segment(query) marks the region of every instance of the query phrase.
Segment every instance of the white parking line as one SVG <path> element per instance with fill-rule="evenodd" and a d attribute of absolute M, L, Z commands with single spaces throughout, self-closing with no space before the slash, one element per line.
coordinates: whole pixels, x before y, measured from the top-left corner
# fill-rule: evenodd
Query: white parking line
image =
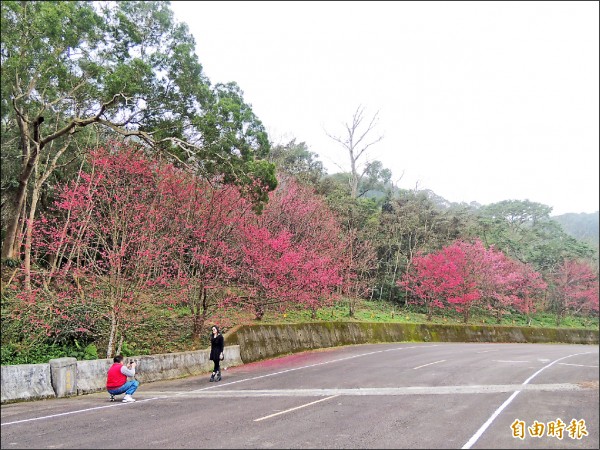
<path fill-rule="evenodd" d="M 507 363 L 527 363 L 530 361 L 516 360 L 492 360 L 492 362 Z"/>
<path fill-rule="evenodd" d="M 489 394 L 513 392 L 517 390 L 540 391 L 577 391 L 585 389 L 576 383 L 554 383 L 552 384 L 531 384 L 523 386 L 518 384 L 504 385 L 464 385 L 442 386 L 410 386 L 394 388 L 326 388 L 298 389 L 259 389 L 204 391 L 169 393 L 171 398 L 175 395 L 191 398 L 239 398 L 262 397 L 322 397 L 334 395 L 339 396 L 391 396 L 414 395 L 443 395 L 466 394 Z M 166 394 L 163 392 L 152 392 L 153 395 Z"/>
<path fill-rule="evenodd" d="M 315 404 L 324 401 L 334 398 L 339 396 L 340 395 L 336 395 L 325 398 L 312 402 L 296 407 L 283 411 L 259 418 L 253 420 L 256 422 L 260 421 L 277 416 L 283 414 L 296 410 Z"/>
<path fill-rule="evenodd" d="M 1 424 L 1 426 L 11 425 L 21 423 L 46 419 L 58 417 L 68 415 L 90 411 L 119 406 L 129 405 L 137 403 L 145 402 L 158 399 L 160 397 L 156 397 L 148 399 L 138 400 L 136 402 L 128 403 L 118 403 L 110 405 L 101 406 L 79 410 L 62 413 L 52 415 L 33 418 L 4 423 Z"/>
<path fill-rule="evenodd" d="M 445 360 L 440 360 L 438 361 L 426 364 L 419 366 L 413 368 L 413 370 L 417 369 L 431 365 L 447 361 Z"/>
<path fill-rule="evenodd" d="M 502 411 L 505 407 L 509 405 L 512 401 L 522 390 L 517 390 L 502 404 L 465 444 L 461 449 L 470 449 L 477 441 L 485 431 Z M 593 352 L 585 352 L 583 353 L 579 353 L 566 356 L 558 359 L 541 368 L 522 383 L 523 386 L 528 384 L 531 380 L 544 370 L 549 367 L 562 360 L 573 356 L 589 354 Z"/>
<path fill-rule="evenodd" d="M 564 363 L 560 363 L 560 365 L 573 366 L 580 367 L 584 367 L 597 368 L 600 366 L 594 365 L 590 365 L 574 364 Z"/>

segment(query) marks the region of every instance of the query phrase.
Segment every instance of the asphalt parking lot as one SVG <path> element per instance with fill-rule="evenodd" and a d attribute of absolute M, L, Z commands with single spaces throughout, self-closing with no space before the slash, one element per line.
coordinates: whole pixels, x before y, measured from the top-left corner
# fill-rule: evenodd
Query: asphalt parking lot
<path fill-rule="evenodd" d="M 599 443 L 598 346 L 554 344 L 418 343 L 389 343 L 351 346 L 307 352 L 226 369 L 220 383 L 209 383 L 208 375 L 143 384 L 134 395 L 136 403 L 111 403 L 106 392 L 70 398 L 8 404 L 1 407 L 1 448 L 328 448 L 551 448 L 598 449 Z"/>

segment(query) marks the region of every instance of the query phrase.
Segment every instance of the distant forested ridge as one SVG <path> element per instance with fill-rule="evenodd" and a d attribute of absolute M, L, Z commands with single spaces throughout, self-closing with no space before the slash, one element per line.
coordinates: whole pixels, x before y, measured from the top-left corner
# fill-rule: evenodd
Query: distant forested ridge
<path fill-rule="evenodd" d="M 597 211 L 594 213 L 568 213 L 556 216 L 552 216 L 553 219 L 560 223 L 566 233 L 577 239 L 588 243 L 592 245 L 597 249 L 599 246 L 599 212 Z"/>

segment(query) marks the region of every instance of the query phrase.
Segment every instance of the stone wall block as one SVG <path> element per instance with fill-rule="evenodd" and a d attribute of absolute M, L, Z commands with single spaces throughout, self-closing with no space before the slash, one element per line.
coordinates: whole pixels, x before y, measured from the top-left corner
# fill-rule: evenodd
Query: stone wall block
<path fill-rule="evenodd" d="M 51 359 L 49 362 L 51 374 L 51 380 L 52 386 L 57 397 L 66 397 L 78 394 L 77 393 L 77 360 L 73 357 L 63 357 L 65 358 Z"/>

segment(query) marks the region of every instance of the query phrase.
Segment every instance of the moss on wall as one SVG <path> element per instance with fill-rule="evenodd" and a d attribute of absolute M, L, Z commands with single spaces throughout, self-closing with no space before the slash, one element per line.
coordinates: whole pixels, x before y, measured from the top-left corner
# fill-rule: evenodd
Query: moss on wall
<path fill-rule="evenodd" d="M 227 345 L 240 345 L 240 352 L 242 360 L 247 363 L 286 354 L 321 348 L 368 343 L 397 342 L 511 342 L 536 343 L 599 344 L 599 330 L 569 329 L 504 326 L 490 326 L 447 324 L 416 324 L 349 322 L 316 322 L 297 324 L 272 324 L 246 325 L 237 327 L 225 336 Z"/>

